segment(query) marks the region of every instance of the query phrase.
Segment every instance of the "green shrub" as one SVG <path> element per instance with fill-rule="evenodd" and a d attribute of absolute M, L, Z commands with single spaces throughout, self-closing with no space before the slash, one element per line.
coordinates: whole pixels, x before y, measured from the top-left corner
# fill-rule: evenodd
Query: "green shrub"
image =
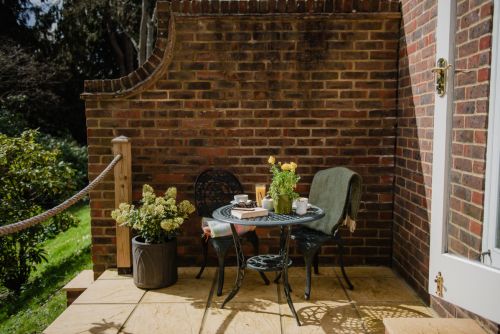
<path fill-rule="evenodd" d="M 76 188 L 79 190 L 85 187 L 88 183 L 88 177 L 87 172 L 88 160 L 87 147 L 79 145 L 74 139 L 68 137 L 64 138 L 55 137 L 42 133 L 37 141 L 41 143 L 45 149 L 50 150 L 58 149 L 61 152 L 60 159 L 70 165 L 75 171 L 75 176 Z"/>
<path fill-rule="evenodd" d="M 9 137 L 0 133 L 0 225 L 7 225 L 36 215 L 53 206 L 54 202 L 59 202 L 71 196 L 76 191 L 75 171 L 68 163 L 61 160 L 61 151 L 57 149 L 45 149 L 37 140 L 38 132 L 30 130 L 25 132 L 19 137 Z M 17 294 L 28 280 L 31 271 L 35 265 L 46 259 L 41 243 L 76 224 L 78 220 L 69 214 L 63 213 L 47 221 L 20 232 L 0 238 L 0 284 Z"/>

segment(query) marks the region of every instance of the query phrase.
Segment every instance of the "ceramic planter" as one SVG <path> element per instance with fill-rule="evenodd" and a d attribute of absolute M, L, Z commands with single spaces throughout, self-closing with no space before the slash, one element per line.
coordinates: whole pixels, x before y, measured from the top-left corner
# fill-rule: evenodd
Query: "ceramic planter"
<path fill-rule="evenodd" d="M 278 195 L 278 197 L 274 202 L 274 209 L 275 213 L 282 214 L 291 214 L 292 212 L 292 199 L 287 195 Z"/>
<path fill-rule="evenodd" d="M 176 238 L 160 244 L 153 244 L 145 243 L 141 237 L 137 236 L 132 239 L 133 271 L 133 277 L 135 285 L 140 288 L 149 289 L 154 289 L 166 287 L 174 284 L 177 280 L 177 242 Z"/>

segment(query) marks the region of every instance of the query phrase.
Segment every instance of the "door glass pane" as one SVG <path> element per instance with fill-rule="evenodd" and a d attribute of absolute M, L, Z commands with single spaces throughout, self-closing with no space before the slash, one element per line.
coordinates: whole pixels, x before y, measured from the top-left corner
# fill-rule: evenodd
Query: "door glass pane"
<path fill-rule="evenodd" d="M 491 15 L 481 15 L 481 5 L 468 0 L 458 0 L 456 3 L 455 58 L 448 73 L 453 81 L 454 102 L 453 102 L 450 156 L 449 203 L 447 232 L 447 246 L 448 252 L 474 260 L 479 260 L 480 256 L 482 243 L 484 192 L 484 176 L 486 152 L 489 84 L 488 80 L 491 46 L 483 44 L 486 37 L 491 35 L 490 29 L 477 30 L 480 25 L 491 23 Z"/>

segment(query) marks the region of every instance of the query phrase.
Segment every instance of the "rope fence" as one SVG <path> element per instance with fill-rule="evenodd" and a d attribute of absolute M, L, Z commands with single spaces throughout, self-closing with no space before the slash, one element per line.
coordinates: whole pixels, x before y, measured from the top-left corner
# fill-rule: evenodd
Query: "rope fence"
<path fill-rule="evenodd" d="M 114 158 L 104 170 L 91 182 L 84 188 L 70 198 L 58 205 L 36 216 L 11 224 L 3 226 L 0 226 L 0 237 L 18 232 L 40 223 L 62 212 L 73 205 L 80 200 L 98 185 L 111 171 L 122 158 L 122 154 L 117 154 Z"/>

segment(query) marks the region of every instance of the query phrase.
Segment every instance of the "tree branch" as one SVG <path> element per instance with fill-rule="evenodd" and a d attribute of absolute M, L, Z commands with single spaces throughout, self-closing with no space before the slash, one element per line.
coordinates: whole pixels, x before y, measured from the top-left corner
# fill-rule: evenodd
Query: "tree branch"
<path fill-rule="evenodd" d="M 115 31 L 111 29 L 111 28 L 108 23 L 106 26 L 107 30 L 108 37 L 109 37 L 112 48 L 117 58 L 120 70 L 120 73 L 122 76 L 127 74 L 124 55 L 117 40 L 116 33 Z"/>

